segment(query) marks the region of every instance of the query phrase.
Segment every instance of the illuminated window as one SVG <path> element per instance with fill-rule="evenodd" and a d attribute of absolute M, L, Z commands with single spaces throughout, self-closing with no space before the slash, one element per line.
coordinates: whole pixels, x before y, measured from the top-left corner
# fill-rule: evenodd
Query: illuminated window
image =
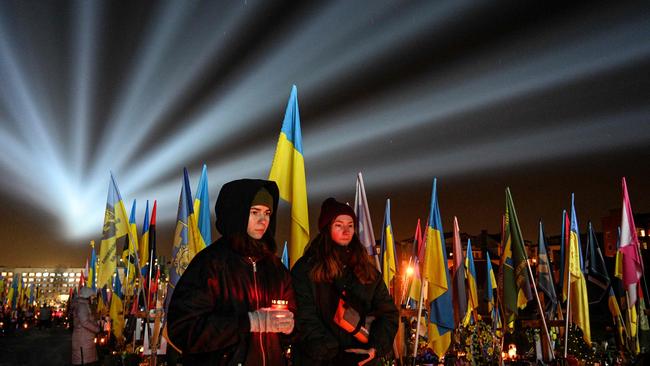
<path fill-rule="evenodd" d="M 35 273 L 31 272 L 29 273 L 29 277 L 34 277 L 35 275 Z"/>
<path fill-rule="evenodd" d="M 81 275 L 80 271 L 78 274 L 77 272 L 75 276 L 77 277 L 80 277 Z"/>
<path fill-rule="evenodd" d="M 36 273 L 36 277 L 42 277 L 42 273 L 41 272 L 37 272 L 39 273 Z"/>
<path fill-rule="evenodd" d="M 44 274 L 43 272 L 43 277 L 48 277 L 49 275 L 48 271 L 47 273 L 46 271 Z"/>
<path fill-rule="evenodd" d="M 29 277 L 28 282 L 34 282 L 34 278 L 30 278 Z"/>
<path fill-rule="evenodd" d="M 72 283 L 76 281 L 75 278 L 70 278 L 69 277 L 68 282 Z"/>
<path fill-rule="evenodd" d="M 7 276 L 7 272 L 1 272 L 0 275 L 4 277 Z"/>
<path fill-rule="evenodd" d="M 68 277 L 68 273 L 66 272 L 64 272 L 63 275 L 64 277 Z"/>

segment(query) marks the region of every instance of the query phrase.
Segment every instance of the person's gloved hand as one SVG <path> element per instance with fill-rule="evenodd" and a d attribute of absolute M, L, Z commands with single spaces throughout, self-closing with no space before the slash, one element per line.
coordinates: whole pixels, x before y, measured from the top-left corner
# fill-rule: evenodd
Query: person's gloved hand
<path fill-rule="evenodd" d="M 250 328 L 251 332 L 267 332 L 276 333 L 281 332 L 287 334 L 292 332 L 294 325 L 293 313 L 285 309 L 280 309 L 262 308 L 248 313 L 250 324 Z"/>

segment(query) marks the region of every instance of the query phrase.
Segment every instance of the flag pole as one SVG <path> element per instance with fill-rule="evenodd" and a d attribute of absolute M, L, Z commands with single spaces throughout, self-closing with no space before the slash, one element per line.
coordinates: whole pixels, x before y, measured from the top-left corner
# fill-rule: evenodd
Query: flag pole
<path fill-rule="evenodd" d="M 420 296 L 418 304 L 418 309 L 416 327 L 416 335 L 414 343 L 413 360 L 413 366 L 415 366 L 417 354 L 419 338 L 419 334 L 420 326 L 423 301 L 423 297 L 424 291 L 426 286 L 424 285 L 428 284 L 428 280 L 424 279 L 425 280 L 421 281 Z"/>
<path fill-rule="evenodd" d="M 626 289 L 625 291 L 626 297 L 626 306 L 627 310 L 626 313 L 628 320 L 628 322 L 632 329 L 631 313 L 630 300 L 629 293 Z M 628 349 L 632 351 L 634 353 L 635 348 L 630 348 L 636 346 L 632 344 L 634 343 L 635 345 L 634 337 L 636 337 L 632 335 L 632 330 L 631 328 L 627 335 L 628 337 Z M 637 335 L 636 335 L 638 338 L 638 328 L 637 331 Z"/>
<path fill-rule="evenodd" d="M 540 312 L 541 318 L 543 325 L 544 332 L 548 342 L 548 347 L 550 351 L 551 361 L 555 358 L 553 352 L 552 346 L 552 342 L 545 318 L 544 310 L 543 310 L 534 278 L 530 264 L 526 257 L 526 263 L 531 281 L 532 282 L 538 308 Z"/>
<path fill-rule="evenodd" d="M 568 339 L 569 331 L 570 305 L 570 299 L 571 285 L 570 278 L 571 280 L 570 261 L 571 257 L 570 254 L 565 252 L 566 257 L 567 255 L 568 265 L 564 267 L 570 270 L 567 271 L 567 276 L 566 280 L 567 286 L 567 300 L 566 309 L 565 332 L 564 353 L 564 357 L 566 360 L 567 354 Z M 570 248 L 567 249 L 570 251 Z"/>

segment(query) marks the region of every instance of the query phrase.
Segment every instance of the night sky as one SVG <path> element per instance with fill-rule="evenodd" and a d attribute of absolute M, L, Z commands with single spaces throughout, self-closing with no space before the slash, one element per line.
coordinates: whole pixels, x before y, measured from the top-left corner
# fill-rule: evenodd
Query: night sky
<path fill-rule="evenodd" d="M 462 231 L 477 235 L 483 229 L 498 233 L 505 204 L 504 188 L 510 185 L 525 239 L 536 241 L 537 219 L 544 219 L 547 235 L 559 234 L 562 209 L 570 209 L 570 194 L 574 191 L 581 232 L 591 219 L 599 230 L 602 217 L 621 206 L 621 177 L 627 177 L 633 211 L 650 213 L 650 7 L 649 2 L 548 4 L 537 2 L 341 1 L 12 1 L 0 2 L 0 266 L 82 266 L 89 253 L 88 240 L 100 240 L 111 170 L 128 209 L 136 198 L 139 228 L 146 200 L 158 200 L 158 254 L 169 256 L 184 166 L 189 168 L 194 191 L 202 164 L 207 163 L 212 206 L 222 183 L 244 177 L 267 178 L 292 84 L 297 85 L 313 237 L 320 203 L 329 196 L 353 203 L 357 171 L 363 174 L 376 236 L 380 236 L 386 198 L 391 198 L 393 229 L 398 240 L 412 236 L 417 219 L 427 219 L 433 177 L 437 177 L 443 226 L 448 232 L 456 215 Z M 282 206 L 277 242 L 287 239 L 288 209 Z"/>

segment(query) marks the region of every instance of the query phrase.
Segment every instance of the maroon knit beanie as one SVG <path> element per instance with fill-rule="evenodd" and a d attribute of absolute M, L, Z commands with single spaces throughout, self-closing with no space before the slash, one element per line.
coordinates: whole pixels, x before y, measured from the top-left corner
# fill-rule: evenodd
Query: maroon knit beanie
<path fill-rule="evenodd" d="M 323 231 L 337 216 L 342 215 L 347 215 L 352 217 L 356 227 L 357 218 L 355 214 L 353 208 L 346 204 L 337 201 L 333 197 L 327 198 L 322 204 L 318 224 L 319 231 Z"/>

